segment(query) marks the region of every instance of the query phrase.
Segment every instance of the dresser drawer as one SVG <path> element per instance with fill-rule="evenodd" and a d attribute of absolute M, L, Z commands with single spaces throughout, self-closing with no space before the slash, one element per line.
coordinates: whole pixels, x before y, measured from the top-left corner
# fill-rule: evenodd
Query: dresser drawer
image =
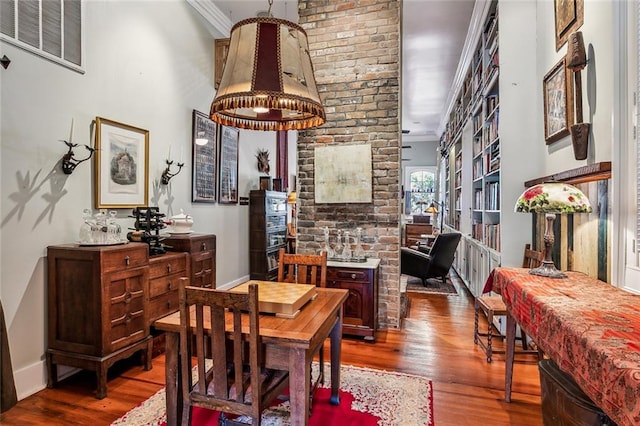
<path fill-rule="evenodd" d="M 149 259 L 150 275 L 151 280 L 171 274 L 187 271 L 187 253 L 168 253 L 157 257 L 153 257 Z"/>
<path fill-rule="evenodd" d="M 149 315 L 151 324 L 157 319 L 177 311 L 179 309 L 178 290 L 174 290 L 160 295 L 149 301 Z"/>
<path fill-rule="evenodd" d="M 360 269 L 352 268 L 354 269 L 344 268 L 328 268 L 327 273 L 327 281 L 348 281 L 365 282 L 369 282 L 371 273 L 370 270 L 364 269 Z"/>
<path fill-rule="evenodd" d="M 147 244 L 140 243 L 142 244 L 128 244 L 128 248 L 117 250 L 106 250 L 102 252 L 102 272 L 104 273 L 134 268 L 147 265 L 149 260 L 148 257 L 148 248 Z"/>
<path fill-rule="evenodd" d="M 186 275 L 182 272 L 178 272 L 167 276 L 160 277 L 149 281 L 149 299 L 151 300 L 161 295 L 170 292 L 179 290 L 180 279 Z"/>

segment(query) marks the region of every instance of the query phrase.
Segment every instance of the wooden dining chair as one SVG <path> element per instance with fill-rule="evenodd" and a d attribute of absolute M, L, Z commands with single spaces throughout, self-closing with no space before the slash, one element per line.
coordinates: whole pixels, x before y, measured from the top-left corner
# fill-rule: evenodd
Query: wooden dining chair
<path fill-rule="evenodd" d="M 278 273 L 278 282 L 287 282 L 303 284 L 312 284 L 322 288 L 326 287 L 327 275 L 327 255 L 326 251 L 322 251 L 319 255 L 296 254 L 286 253 L 282 247 L 279 252 Z M 324 384 L 324 354 L 323 345 L 320 346 L 317 352 L 318 357 L 319 373 L 317 378 L 311 378 L 312 384 L 310 395 L 310 409 L 312 406 L 314 392 L 319 386 Z"/>
<path fill-rule="evenodd" d="M 248 293 L 235 293 L 198 287 L 180 285 L 180 331 L 181 383 L 184 407 L 181 425 L 191 425 L 192 407 L 196 406 L 219 411 L 224 424 L 234 424 L 232 419 L 227 419 L 224 413 L 251 416 L 253 425 L 260 425 L 262 411 L 276 399 L 288 385 L 289 371 L 264 368 L 263 350 L 259 333 L 258 287 L 255 283 L 248 287 Z M 197 378 L 194 382 L 191 364 L 193 352 L 191 338 L 194 333 L 196 337 L 195 354 L 197 361 Z M 248 334 L 242 334 L 242 316 L 248 316 Z M 227 309 L 233 318 L 228 320 L 231 330 L 227 334 Z M 195 309 L 195 325 L 193 328 L 191 306 Z M 206 357 L 207 352 L 212 354 L 212 359 Z M 248 340 L 249 352 L 245 351 Z M 211 339 L 207 338 L 209 331 Z"/>
<path fill-rule="evenodd" d="M 306 284 L 313 284 L 319 287 L 326 287 L 327 265 L 327 254 L 324 250 L 318 255 L 296 254 L 286 253 L 282 247 L 279 252 L 278 273 L 278 282 L 288 282 Z"/>

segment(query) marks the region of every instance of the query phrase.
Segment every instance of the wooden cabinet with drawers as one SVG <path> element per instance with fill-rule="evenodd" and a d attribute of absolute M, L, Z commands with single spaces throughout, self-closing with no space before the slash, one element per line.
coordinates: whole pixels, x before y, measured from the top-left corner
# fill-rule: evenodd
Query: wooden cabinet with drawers
<path fill-rule="evenodd" d="M 149 320 L 151 325 L 156 319 L 177 311 L 179 308 L 178 303 L 179 299 L 178 292 L 180 277 L 190 277 L 190 266 L 187 253 L 166 253 L 158 256 L 154 256 L 149 259 Z"/>
<path fill-rule="evenodd" d="M 404 246 L 412 246 L 417 245 L 419 240 L 425 240 L 420 235 L 431 235 L 433 232 L 433 228 L 432 224 L 414 223 L 406 223 L 405 226 L 405 235 Z"/>
<path fill-rule="evenodd" d="M 327 287 L 345 289 L 350 292 L 344 305 L 343 334 L 362 336 L 368 341 L 374 341 L 378 320 L 378 274 L 380 259 L 369 259 L 364 263 L 329 261 L 327 269 Z"/>
<path fill-rule="evenodd" d="M 169 237 L 165 238 L 163 242 L 171 252 L 188 252 L 190 261 L 190 285 L 209 288 L 216 288 L 216 236 L 212 234 L 174 234 Z"/>
<path fill-rule="evenodd" d="M 53 387 L 57 381 L 57 364 L 95 371 L 97 378 L 97 398 L 104 398 L 107 394 L 106 384 L 108 368 L 117 361 L 128 357 L 142 350 L 145 368 L 150 370 L 152 345 L 147 294 L 149 277 L 148 246 L 143 243 L 130 243 L 125 245 L 102 246 L 81 246 L 74 244 L 51 246 L 47 248 L 48 274 L 48 348 L 46 356 L 48 371 L 48 387 Z"/>

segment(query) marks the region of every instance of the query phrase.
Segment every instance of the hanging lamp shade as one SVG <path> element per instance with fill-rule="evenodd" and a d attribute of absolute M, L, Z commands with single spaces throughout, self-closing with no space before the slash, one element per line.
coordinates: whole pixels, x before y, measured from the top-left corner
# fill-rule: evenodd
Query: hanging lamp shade
<path fill-rule="evenodd" d="M 210 115 L 212 120 L 223 125 L 246 129 L 267 131 L 284 130 L 301 130 L 322 125 L 326 118 L 316 85 L 311 60 L 308 49 L 307 35 L 303 28 L 288 21 L 271 17 L 261 17 L 243 20 L 234 25 L 231 31 L 229 50 L 225 64 L 220 85 L 211 106 Z"/>

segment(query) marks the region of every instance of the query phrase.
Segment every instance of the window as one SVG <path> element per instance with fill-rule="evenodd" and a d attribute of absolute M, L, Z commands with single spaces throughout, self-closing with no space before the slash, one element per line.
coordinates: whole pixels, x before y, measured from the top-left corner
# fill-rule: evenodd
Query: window
<path fill-rule="evenodd" d="M 410 215 L 423 213 L 434 200 L 435 190 L 435 173 L 433 168 L 419 168 L 415 167 L 411 168 L 407 167 L 405 182 L 405 213 Z"/>
<path fill-rule="evenodd" d="M 78 71 L 82 72 L 83 59 L 82 50 L 82 0 L 0 0 L 0 38 L 26 50 Z"/>

